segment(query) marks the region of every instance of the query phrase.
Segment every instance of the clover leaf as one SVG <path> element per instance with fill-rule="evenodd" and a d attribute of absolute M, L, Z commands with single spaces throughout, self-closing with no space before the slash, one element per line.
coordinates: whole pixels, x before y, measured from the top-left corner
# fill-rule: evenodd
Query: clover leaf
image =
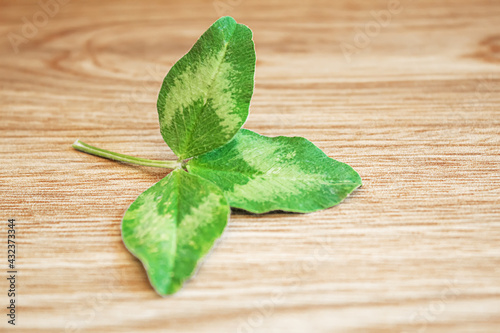
<path fill-rule="evenodd" d="M 144 192 L 134 201 L 124 215 L 122 225 L 122 234 L 124 242 L 127 248 L 142 261 L 148 273 L 150 282 L 159 294 L 171 294 L 178 290 L 184 281 L 191 276 L 195 269 L 199 260 L 210 250 L 216 240 L 222 233 L 228 221 L 230 210 L 226 199 L 221 189 L 212 183 L 200 177 L 188 173 L 181 169 L 176 169 L 164 178 Z"/>
<path fill-rule="evenodd" d="M 205 32 L 186 55 L 173 66 L 165 78 L 159 94 L 157 106 L 161 133 L 165 141 L 178 157 L 178 161 L 155 161 L 112 152 L 92 146 L 78 140 L 72 145 L 76 150 L 118 161 L 140 165 L 173 169 L 167 176 L 138 196 L 125 213 L 122 222 L 122 237 L 126 248 L 143 263 L 153 288 L 161 295 L 176 293 L 195 271 L 201 259 L 208 253 L 222 233 L 229 219 L 230 206 L 254 213 L 262 213 L 275 210 L 306 213 L 331 207 L 339 203 L 361 184 L 361 179 L 357 172 L 347 164 L 333 160 L 307 139 L 299 137 L 266 137 L 241 127 L 247 118 L 254 85 L 255 53 L 251 30 L 229 17 L 221 17 Z"/>
<path fill-rule="evenodd" d="M 247 118 L 254 85 L 254 76 L 256 59 L 251 29 L 241 24 L 237 24 L 233 18 L 223 17 L 214 23 L 200 38 L 188 53 L 173 66 L 165 78 L 159 94 L 157 105 L 161 133 L 165 141 L 177 156 L 182 159 L 199 155 L 224 145 L 237 133 Z"/>
<path fill-rule="evenodd" d="M 361 185 L 361 178 L 349 165 L 331 159 L 326 154 L 305 138 L 299 137 L 267 137 L 242 128 L 232 141 L 220 148 L 192 159 L 187 164 L 187 169 L 191 174 L 195 174 L 209 180 L 220 187 L 228 199 L 231 207 L 239 208 L 255 213 L 261 213 L 276 210 L 305 213 L 312 212 L 330 207 L 339 203 L 356 188 Z"/>

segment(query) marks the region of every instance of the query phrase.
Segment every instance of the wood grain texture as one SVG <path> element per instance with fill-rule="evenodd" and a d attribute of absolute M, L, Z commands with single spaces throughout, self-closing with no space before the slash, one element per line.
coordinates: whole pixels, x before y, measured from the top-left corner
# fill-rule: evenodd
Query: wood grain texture
<path fill-rule="evenodd" d="M 1 244 L 6 244 L 6 218 L 18 219 L 18 332 L 498 332 L 500 325 L 500 179 L 500 5 L 498 1 L 400 1 L 403 9 L 377 30 L 371 13 L 388 9 L 388 1 L 222 0 L 226 13 L 218 13 L 212 1 L 69 1 L 15 53 L 7 37 L 11 31 L 22 36 L 23 16 L 30 20 L 41 10 L 36 1 L 5 1 L 0 1 L 0 128 Z M 266 135 L 299 135 L 310 139 L 330 156 L 353 166 L 362 176 L 365 185 L 335 208 L 307 215 L 275 213 L 256 216 L 235 211 L 225 233 L 196 276 L 176 296 L 161 299 L 150 286 L 140 262 L 127 252 L 120 238 L 120 221 L 126 209 L 138 195 L 167 174 L 164 170 L 120 164 L 72 150 L 71 143 L 78 138 L 101 148 L 151 159 L 175 158 L 161 138 L 155 109 L 156 97 L 165 73 L 220 14 L 230 14 L 253 29 L 257 52 L 256 85 L 250 116 L 245 127 Z M 3 272 L 0 281 L 1 307 L 5 309 L 7 284 Z M 342 42 L 356 47 L 348 62 L 341 49 Z M 363 42 L 356 29 L 371 28 L 369 42 Z M 6 246 L 1 246 L 1 268 L 6 267 Z M 2 313 L 0 331 L 12 330 Z"/>

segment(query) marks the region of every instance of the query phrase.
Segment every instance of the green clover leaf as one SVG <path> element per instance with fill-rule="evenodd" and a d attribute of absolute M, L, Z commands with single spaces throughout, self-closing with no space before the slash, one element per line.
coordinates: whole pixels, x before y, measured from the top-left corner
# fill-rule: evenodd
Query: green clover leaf
<path fill-rule="evenodd" d="M 161 133 L 165 141 L 180 159 L 184 159 L 202 154 L 224 145 L 237 133 L 247 118 L 254 85 L 254 76 L 256 59 L 251 29 L 238 23 L 231 17 L 223 17 L 218 20 L 203 34 L 190 51 L 173 66 L 165 78 L 159 94 L 157 105 Z"/>
<path fill-rule="evenodd" d="M 183 282 L 192 275 L 200 258 L 207 254 L 217 239 L 222 233 L 228 221 L 230 209 L 222 190 L 212 183 L 197 176 L 189 174 L 181 169 L 177 169 L 141 194 L 131 205 L 124 215 L 122 223 L 122 235 L 126 248 L 141 260 L 148 273 L 150 281 L 157 292 L 162 295 L 175 293 L 181 286 Z"/>
<path fill-rule="evenodd" d="M 305 138 L 297 137 L 266 137 L 246 129 L 242 129 L 231 142 L 220 148 L 192 159 L 187 164 L 187 170 L 192 174 L 198 175 L 212 182 L 220 187 L 228 199 L 231 207 L 239 208 L 255 213 L 261 213 L 276 210 L 305 213 L 312 212 L 331 207 L 339 203 L 355 189 L 361 185 L 361 177 L 348 165 L 329 158 L 326 154 Z"/>
<path fill-rule="evenodd" d="M 143 263 L 153 288 L 161 295 L 175 294 L 193 274 L 201 261 L 224 231 L 229 215 L 229 206 L 255 213 L 262 213 L 274 210 L 305 213 L 324 209 L 338 204 L 361 184 L 361 179 L 357 172 L 347 164 L 333 160 L 307 139 L 298 137 L 266 137 L 241 127 L 247 118 L 254 85 L 255 53 L 251 30 L 228 17 L 221 17 L 203 34 L 190 51 L 173 66 L 165 78 L 159 94 L 157 106 L 161 133 L 165 141 L 178 157 L 178 161 L 155 161 L 112 152 L 92 146 L 78 140 L 72 145 L 76 150 L 122 162 L 175 170 L 144 192 L 130 205 L 122 220 L 122 235 L 125 247 Z"/>

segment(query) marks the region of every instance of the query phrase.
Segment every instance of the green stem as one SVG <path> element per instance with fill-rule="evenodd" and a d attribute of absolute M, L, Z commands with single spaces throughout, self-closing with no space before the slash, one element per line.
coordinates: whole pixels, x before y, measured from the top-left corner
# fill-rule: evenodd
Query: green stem
<path fill-rule="evenodd" d="M 73 143 L 72 147 L 80 151 L 90 154 L 98 156 L 117 161 L 146 166 L 163 168 L 174 169 L 181 167 L 181 163 L 177 161 L 165 161 L 153 160 L 145 159 L 117 153 L 98 148 L 87 144 L 79 140 L 77 140 Z"/>

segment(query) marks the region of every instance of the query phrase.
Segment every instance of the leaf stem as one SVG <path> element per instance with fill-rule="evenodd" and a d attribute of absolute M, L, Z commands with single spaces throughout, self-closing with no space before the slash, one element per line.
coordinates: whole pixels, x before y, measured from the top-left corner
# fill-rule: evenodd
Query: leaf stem
<path fill-rule="evenodd" d="M 85 143 L 79 140 L 77 140 L 73 143 L 72 147 L 78 150 L 89 154 L 98 156 L 117 161 L 139 165 L 172 169 L 181 168 L 181 163 L 177 161 L 168 161 L 152 160 L 130 156 L 113 152 L 92 146 Z"/>

